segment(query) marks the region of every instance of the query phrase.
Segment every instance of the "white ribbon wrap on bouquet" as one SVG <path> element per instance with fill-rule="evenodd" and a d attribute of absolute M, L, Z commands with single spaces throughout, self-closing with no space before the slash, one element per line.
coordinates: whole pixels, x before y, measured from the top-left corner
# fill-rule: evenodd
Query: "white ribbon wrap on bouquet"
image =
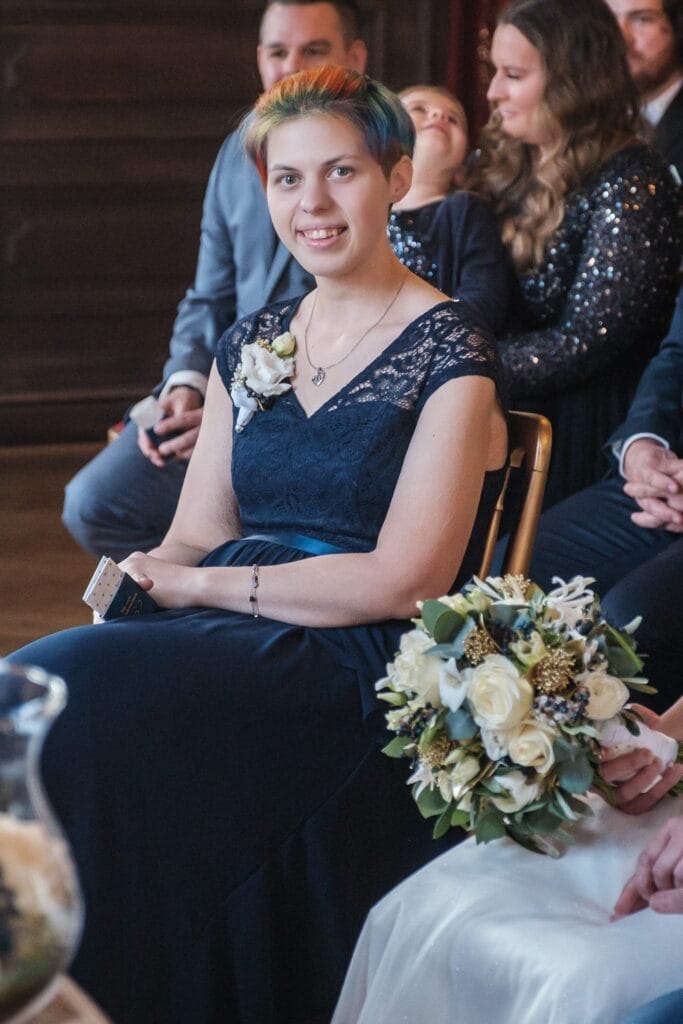
<path fill-rule="evenodd" d="M 637 748 L 645 748 L 651 751 L 661 762 L 663 771 L 669 768 L 676 759 L 678 751 L 678 744 L 675 739 L 640 722 L 639 727 L 640 731 L 638 735 L 633 735 L 622 723 L 614 718 L 603 723 L 600 728 L 600 738 L 602 745 L 609 747 L 611 751 L 617 755 L 626 754 Z M 647 788 L 651 788 L 663 777 L 659 775 Z"/>

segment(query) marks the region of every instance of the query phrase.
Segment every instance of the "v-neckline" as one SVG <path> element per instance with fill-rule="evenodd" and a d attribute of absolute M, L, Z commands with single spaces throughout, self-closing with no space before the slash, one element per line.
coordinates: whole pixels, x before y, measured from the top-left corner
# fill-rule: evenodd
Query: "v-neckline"
<path fill-rule="evenodd" d="M 407 324 L 400 333 L 379 352 L 366 366 L 362 368 L 333 394 L 310 413 L 305 410 L 292 384 L 289 391 L 306 421 L 310 421 L 347 390 L 353 386 L 361 377 L 369 371 L 389 352 L 402 341 L 407 332 L 426 317 L 439 309 L 453 304 L 456 300 L 446 299 L 429 308 Z M 307 294 L 307 293 L 294 302 L 290 310 L 285 316 L 281 324 L 282 333 L 289 331 L 291 323 Z M 297 340 L 297 357 L 300 353 L 300 348 Z"/>

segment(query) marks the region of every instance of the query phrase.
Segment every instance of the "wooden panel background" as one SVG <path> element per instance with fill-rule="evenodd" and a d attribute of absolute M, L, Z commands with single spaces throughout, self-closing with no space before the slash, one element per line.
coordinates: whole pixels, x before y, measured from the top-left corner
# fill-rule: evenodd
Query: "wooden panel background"
<path fill-rule="evenodd" d="M 0 0 L 0 327 L 5 364 L 0 389 L 0 444 L 99 439 L 130 402 L 148 391 L 159 379 L 176 306 L 193 277 L 204 187 L 219 143 L 259 92 L 254 55 L 262 0 Z M 446 81 L 449 7 L 445 0 L 368 0 L 366 34 L 372 57 L 370 72 L 397 88 L 414 81 Z"/>

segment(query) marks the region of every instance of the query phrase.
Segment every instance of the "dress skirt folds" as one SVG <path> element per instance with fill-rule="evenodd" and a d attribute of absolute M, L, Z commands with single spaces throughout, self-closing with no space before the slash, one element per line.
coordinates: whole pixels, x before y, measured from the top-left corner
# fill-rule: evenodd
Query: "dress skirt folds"
<path fill-rule="evenodd" d="M 87 907 L 86 932 L 73 973 L 120 1024 L 165 1024 L 301 1022 L 330 1012 L 367 909 L 390 887 L 441 850 L 412 804 L 404 767 L 379 753 L 384 740 L 381 713 L 367 714 L 374 704 L 370 681 L 382 675 L 387 652 L 396 648 L 404 622 L 346 630 L 304 628 L 210 609 L 162 612 L 68 631 L 27 646 L 17 657 L 61 673 L 68 681 L 70 703 L 49 737 L 42 757 L 48 796 L 74 847 Z M 214 555 L 213 564 L 271 564 L 305 555 L 261 540 L 230 543 Z"/>
<path fill-rule="evenodd" d="M 290 1024 L 329 1021 L 357 935 L 373 902 L 454 840 L 436 842 L 412 803 L 405 766 L 380 754 L 386 738 L 374 688 L 408 623 L 395 621 L 345 628 L 309 628 L 217 609 L 188 607 L 66 631 L 29 645 L 13 658 L 40 665 L 66 678 L 70 700 L 43 748 L 43 773 L 48 795 L 74 849 L 86 901 L 85 933 L 72 973 L 119 1024 Z M 371 366 L 309 418 L 290 391 L 253 419 L 233 440 L 232 478 L 245 537 L 222 545 L 204 563 L 219 566 L 261 564 L 261 587 L 267 588 L 267 565 L 312 557 L 291 535 L 306 534 L 341 550 L 368 551 L 374 547 L 422 405 L 445 380 L 468 373 L 497 378 L 495 351 L 487 338 L 473 331 L 459 304 L 449 301 L 417 319 Z M 227 388 L 244 343 L 273 337 L 287 329 L 295 304 L 289 302 L 240 322 L 222 339 L 216 362 Z M 477 569 L 486 524 L 500 484 L 500 473 L 486 473 L 473 536 L 456 585 Z M 330 574 L 340 554 L 327 557 Z"/>

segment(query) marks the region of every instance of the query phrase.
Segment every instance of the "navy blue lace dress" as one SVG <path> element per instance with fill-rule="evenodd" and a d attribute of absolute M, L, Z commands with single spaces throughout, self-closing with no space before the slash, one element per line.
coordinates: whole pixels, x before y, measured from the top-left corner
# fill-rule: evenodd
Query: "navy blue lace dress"
<path fill-rule="evenodd" d="M 119 1024 L 278 1024 L 329 1019 L 358 931 L 370 906 L 397 882 L 442 850 L 412 804 L 404 765 L 382 756 L 383 717 L 372 687 L 396 649 L 406 622 L 386 622 L 351 628 L 309 628 L 213 609 L 190 607 L 70 630 L 30 644 L 12 659 L 41 665 L 67 679 L 70 702 L 45 743 L 42 766 L 48 794 L 75 851 L 87 905 L 85 936 L 72 972 Z M 309 419 L 290 391 L 235 436 L 232 471 L 245 537 L 223 544 L 205 560 L 214 565 L 274 564 L 311 556 L 291 539 L 292 530 L 345 550 L 369 551 L 374 545 L 421 408 L 433 392 L 450 378 L 474 374 L 499 380 L 495 350 L 489 340 L 471 328 L 458 303 L 449 300 L 417 319 L 374 362 Z M 216 358 L 222 379 L 228 385 L 243 343 L 285 331 L 297 304 L 289 301 L 242 321 L 224 335 Z M 483 486 L 480 512 L 459 581 L 476 569 L 486 522 L 499 486 L 500 473 L 488 473 Z M 267 531 L 272 539 L 248 539 Z"/>

